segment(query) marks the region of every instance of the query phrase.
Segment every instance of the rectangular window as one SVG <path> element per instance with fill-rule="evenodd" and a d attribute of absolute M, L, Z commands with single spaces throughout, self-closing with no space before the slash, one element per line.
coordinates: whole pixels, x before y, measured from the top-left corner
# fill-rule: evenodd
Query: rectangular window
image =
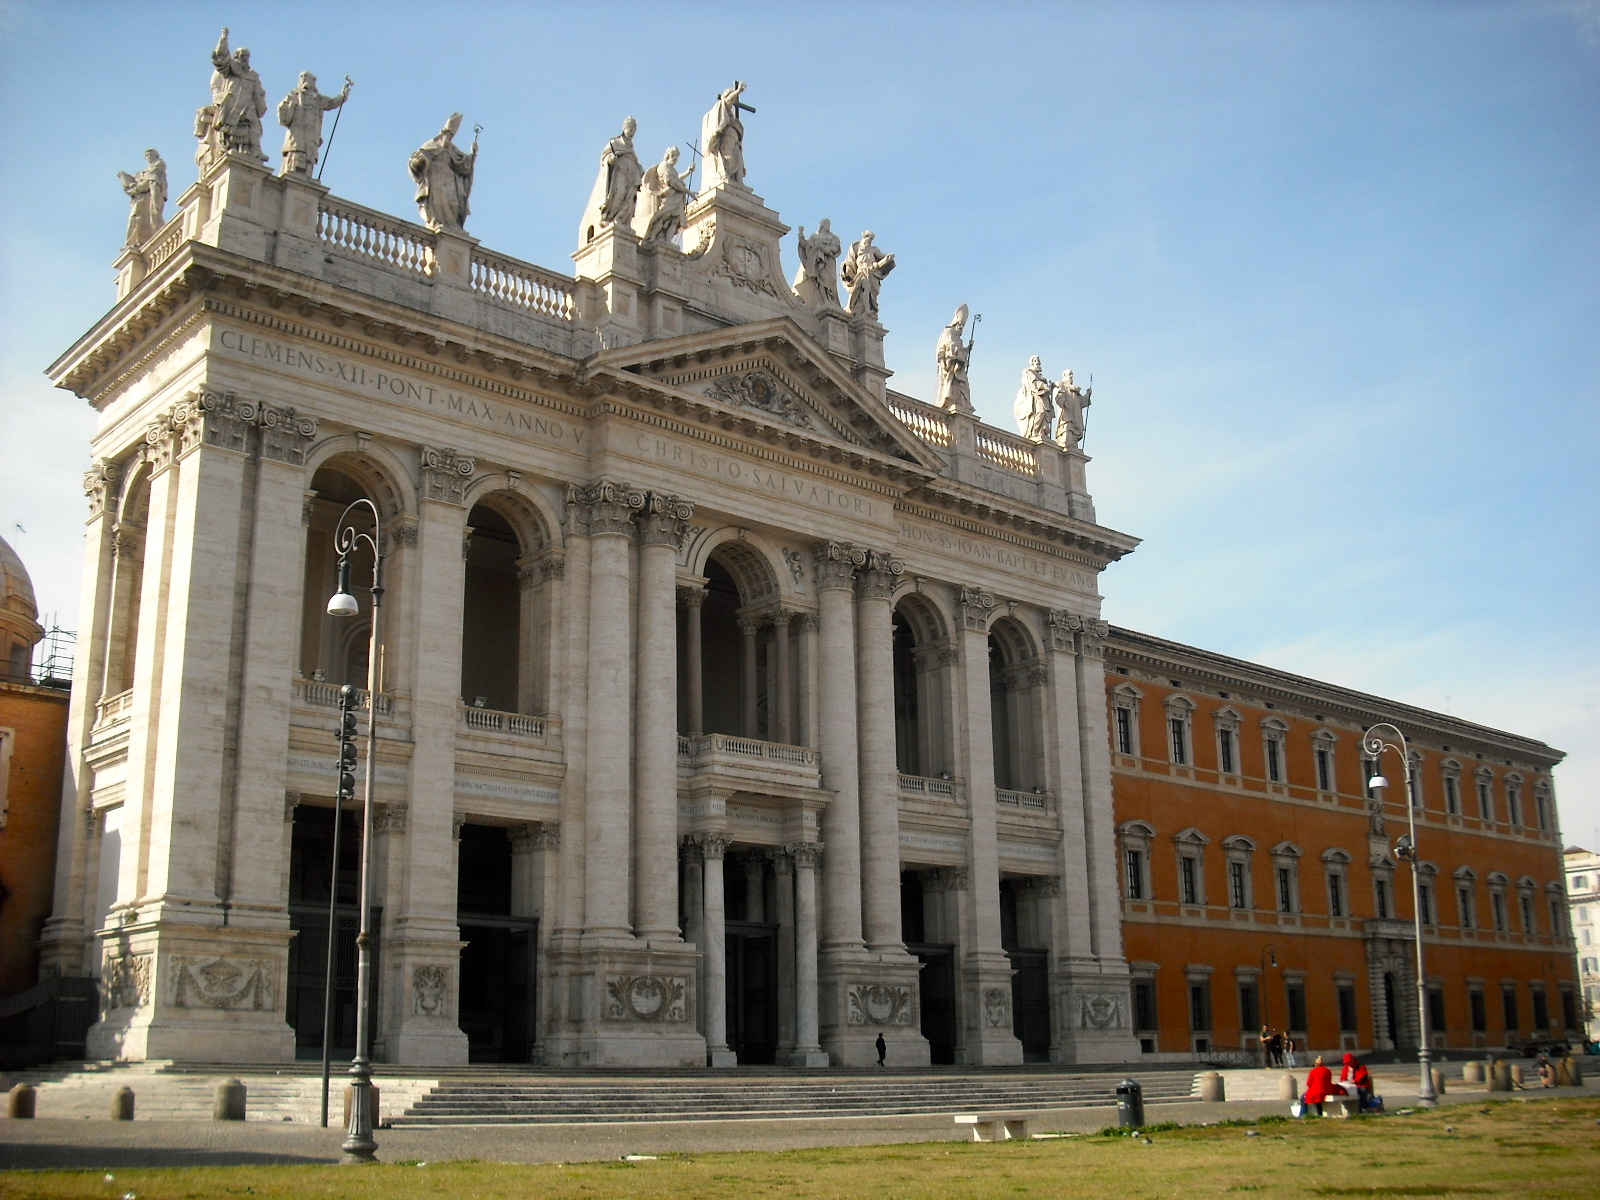
<path fill-rule="evenodd" d="M 1537 931 L 1535 916 L 1535 911 L 1531 896 L 1522 893 L 1519 898 L 1523 933 L 1536 935 Z"/>
<path fill-rule="evenodd" d="M 1328 876 L 1329 914 L 1333 917 L 1345 917 L 1345 909 L 1342 877 L 1336 873 L 1332 873 Z"/>
<path fill-rule="evenodd" d="M 1256 982 L 1241 982 L 1238 987 L 1238 994 L 1240 1017 L 1240 1031 L 1248 1035 L 1259 1029 L 1261 1023 L 1259 1016 L 1259 1000 Z"/>
<path fill-rule="evenodd" d="M 1227 774 L 1235 774 L 1234 734 L 1229 730 L 1219 730 L 1219 763 L 1221 772 Z"/>
<path fill-rule="evenodd" d="M 1547 831 L 1549 827 L 1549 820 L 1547 798 L 1544 794 L 1536 794 L 1536 818 L 1537 828 L 1542 831 Z"/>
<path fill-rule="evenodd" d="M 1375 880 L 1376 918 L 1385 920 L 1390 919 L 1391 913 L 1390 890 L 1388 881 L 1382 878 Z"/>
<path fill-rule="evenodd" d="M 1446 776 L 1444 782 L 1444 788 L 1447 813 L 1454 815 L 1459 814 L 1459 792 L 1457 779 L 1453 776 Z"/>
<path fill-rule="evenodd" d="M 1433 891 L 1431 884 L 1421 884 L 1419 891 L 1420 898 L 1419 911 L 1421 921 L 1424 926 L 1432 926 L 1436 923 L 1434 918 Z"/>
<path fill-rule="evenodd" d="M 1440 988 L 1429 986 L 1427 993 L 1428 1016 L 1430 1032 L 1443 1032 L 1447 1030 L 1444 994 Z"/>
<path fill-rule="evenodd" d="M 1282 767 L 1279 742 L 1274 738 L 1269 738 L 1266 743 L 1266 755 L 1267 777 L 1270 782 L 1282 782 Z"/>
<path fill-rule="evenodd" d="M 1155 981 L 1151 979 L 1135 979 L 1132 983 L 1133 1015 L 1135 1029 L 1142 1031 L 1158 1030 Z"/>
<path fill-rule="evenodd" d="M 1189 986 L 1191 1029 L 1196 1032 L 1209 1032 L 1212 1028 L 1210 986 L 1207 982 L 1191 982 Z"/>
<path fill-rule="evenodd" d="M 1486 1032 L 1487 1026 L 1485 994 L 1480 990 L 1475 988 L 1468 991 L 1471 1026 L 1473 1032 L 1480 1033 Z"/>
<path fill-rule="evenodd" d="M 1408 785 L 1411 797 L 1412 806 L 1419 809 L 1423 807 L 1423 790 L 1419 763 L 1414 761 L 1409 765 L 1408 778 Z"/>
<path fill-rule="evenodd" d="M 1246 882 L 1246 863 L 1239 861 L 1231 861 L 1229 865 L 1230 902 L 1231 908 L 1243 910 L 1249 907 L 1248 902 Z"/>
<path fill-rule="evenodd" d="M 1183 904 L 1196 905 L 1200 903 L 1198 880 L 1198 862 L 1193 856 L 1183 855 L 1180 859 L 1181 900 Z"/>
<path fill-rule="evenodd" d="M 1502 934 L 1507 931 L 1507 917 L 1504 893 L 1496 891 L 1491 894 L 1492 917 L 1495 931 Z"/>
<path fill-rule="evenodd" d="M 1475 927 L 1475 919 L 1472 889 L 1467 885 L 1458 886 L 1458 907 L 1461 929 L 1471 929 Z"/>
<path fill-rule="evenodd" d="M 1533 987 L 1532 992 L 1533 1016 L 1533 1027 L 1538 1030 L 1546 1030 L 1549 1026 L 1549 1014 L 1547 993 L 1543 987 Z"/>
<path fill-rule="evenodd" d="M 1304 985 L 1300 983 L 1288 983 L 1286 987 L 1286 994 L 1288 1018 L 1288 1030 L 1302 1032 L 1308 1028 L 1307 1022 L 1306 997 Z"/>
<path fill-rule="evenodd" d="M 1549 900 L 1550 928 L 1552 937 L 1561 937 L 1563 933 L 1563 921 L 1562 906 L 1559 900 L 1553 897 Z"/>
<path fill-rule="evenodd" d="M 1129 899 L 1144 900 L 1143 854 L 1141 850 L 1130 849 L 1125 851 L 1125 884 Z"/>
<path fill-rule="evenodd" d="M 1502 989 L 1503 1012 L 1505 1028 L 1508 1033 L 1514 1033 L 1519 1031 L 1520 1027 L 1517 998 L 1514 985 L 1506 985 Z"/>
<path fill-rule="evenodd" d="M 1119 707 L 1115 711 L 1117 744 L 1118 752 L 1124 755 L 1130 755 L 1134 754 L 1133 747 L 1132 712 L 1126 708 Z"/>
<path fill-rule="evenodd" d="M 1290 867 L 1278 867 L 1276 871 L 1278 902 L 1278 912 L 1283 913 L 1294 913 L 1293 880 L 1293 874 Z"/>
<path fill-rule="evenodd" d="M 1326 792 L 1332 791 L 1331 752 L 1325 748 L 1318 748 L 1315 753 L 1317 777 L 1319 790 Z"/>
<path fill-rule="evenodd" d="M 1345 984 L 1341 984 L 1336 986 L 1336 999 L 1341 1032 L 1354 1033 L 1358 1030 L 1355 987 Z"/>
<path fill-rule="evenodd" d="M 1513 784 L 1507 784 L 1506 790 L 1508 806 L 1508 821 L 1513 825 L 1519 826 L 1523 824 L 1521 804 L 1521 797 L 1520 788 Z"/>
<path fill-rule="evenodd" d="M 1572 991 L 1562 990 L 1561 998 L 1564 1027 L 1569 1030 L 1576 1030 L 1579 1024 L 1576 1011 L 1575 995 Z"/>
<path fill-rule="evenodd" d="M 1362 762 L 1363 776 L 1363 783 L 1366 798 L 1371 799 L 1376 797 L 1376 789 L 1371 786 L 1370 780 L 1378 776 L 1378 763 L 1375 759 L 1364 758 Z"/>
<path fill-rule="evenodd" d="M 1169 723 L 1171 742 L 1171 761 L 1175 764 L 1183 765 L 1188 762 L 1186 730 L 1186 723 L 1182 718 L 1178 717 L 1169 718 Z"/>
<path fill-rule="evenodd" d="M 1487 779 L 1480 779 L 1477 784 L 1477 792 L 1480 811 L 1480 818 L 1485 821 L 1493 821 L 1493 809 L 1491 785 Z"/>

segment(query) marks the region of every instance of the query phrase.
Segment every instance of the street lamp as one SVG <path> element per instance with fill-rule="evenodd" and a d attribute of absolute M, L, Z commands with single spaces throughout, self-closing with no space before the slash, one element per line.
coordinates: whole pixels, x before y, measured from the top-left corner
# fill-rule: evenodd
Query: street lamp
<path fill-rule="evenodd" d="M 1260 995 L 1261 1005 L 1261 1022 L 1263 1031 L 1270 1030 L 1268 995 L 1267 969 L 1269 964 L 1273 967 L 1278 966 L 1277 961 L 1275 944 L 1269 943 L 1262 949 L 1261 960 L 1261 991 Z M 1270 1053 L 1266 1036 L 1261 1036 L 1260 1041 L 1260 1049 L 1264 1068 L 1271 1066 Z"/>
<path fill-rule="evenodd" d="M 346 618 L 359 614 L 359 604 L 350 591 L 351 555 L 362 543 L 369 547 L 373 557 L 367 691 L 368 723 L 360 850 L 356 1049 L 350 1071 L 352 1090 L 348 1127 L 342 1147 L 346 1162 L 374 1162 L 376 1149 L 371 1116 L 370 1003 L 371 991 L 371 844 L 376 767 L 377 715 L 379 680 L 379 620 L 383 590 L 382 582 L 381 521 L 375 504 L 364 496 L 349 504 L 339 518 L 333 541 L 339 554 L 337 591 L 326 606 L 330 616 Z M 370 533 L 350 523 L 351 514 L 360 507 L 370 511 L 372 524 Z"/>
<path fill-rule="evenodd" d="M 1363 736 L 1361 748 L 1374 765 L 1374 774 L 1368 781 L 1368 788 L 1381 791 L 1389 783 L 1381 773 L 1381 756 L 1386 749 L 1400 755 L 1410 833 L 1398 839 L 1395 849 L 1396 857 L 1412 865 L 1414 929 L 1416 954 L 1416 980 L 1419 1039 L 1418 1053 L 1420 1076 L 1418 1106 L 1425 1108 L 1437 1107 L 1437 1098 L 1433 1083 L 1429 1039 L 1420 875 L 1416 828 L 1416 808 L 1412 791 L 1411 762 L 1406 738 L 1395 725 L 1385 722 L 1370 727 Z"/>

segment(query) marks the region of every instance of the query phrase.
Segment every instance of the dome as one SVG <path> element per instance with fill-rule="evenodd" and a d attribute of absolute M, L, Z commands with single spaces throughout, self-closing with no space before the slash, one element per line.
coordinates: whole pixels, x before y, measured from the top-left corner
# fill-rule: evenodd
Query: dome
<path fill-rule="evenodd" d="M 0 537 L 0 609 L 20 615 L 30 622 L 36 622 L 38 614 L 35 596 L 30 576 L 17 553 L 4 539 Z"/>

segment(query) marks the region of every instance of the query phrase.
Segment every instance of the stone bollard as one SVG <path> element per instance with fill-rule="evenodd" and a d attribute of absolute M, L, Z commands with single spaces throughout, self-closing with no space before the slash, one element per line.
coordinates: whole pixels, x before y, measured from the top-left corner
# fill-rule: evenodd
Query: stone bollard
<path fill-rule="evenodd" d="M 380 1126 L 380 1087 L 374 1083 L 370 1087 L 370 1116 L 372 1128 L 377 1130 Z M 350 1121 L 353 1094 L 354 1090 L 353 1085 L 347 1085 L 344 1090 L 343 1107 L 343 1126 L 348 1129 Z"/>
<path fill-rule="evenodd" d="M 1581 1078 L 1578 1074 L 1579 1069 L 1574 1058 L 1569 1055 L 1556 1060 L 1555 1075 L 1555 1082 L 1557 1086 L 1581 1086 Z"/>
<path fill-rule="evenodd" d="M 242 1081 L 234 1078 L 219 1081 L 215 1089 L 213 1119 L 221 1121 L 245 1121 L 247 1090 Z"/>
<path fill-rule="evenodd" d="M 1291 1073 L 1285 1073 L 1280 1078 L 1280 1086 L 1279 1099 L 1292 1102 L 1301 1098 L 1296 1077 Z"/>
<path fill-rule="evenodd" d="M 1463 1066 L 1463 1083 L 1485 1083 L 1485 1076 L 1483 1064 L 1477 1061 L 1468 1061 Z"/>
<path fill-rule="evenodd" d="M 1205 1102 L 1222 1102 L 1226 1100 L 1224 1079 L 1220 1072 L 1212 1071 L 1201 1075 L 1199 1080 L 1200 1088 L 1200 1101 Z"/>
<path fill-rule="evenodd" d="M 1434 1091 L 1437 1096 L 1441 1096 L 1446 1094 L 1446 1078 L 1442 1069 L 1438 1068 L 1431 1068 L 1431 1075 Z"/>
<path fill-rule="evenodd" d="M 1503 1060 L 1495 1060 L 1490 1063 L 1487 1083 L 1489 1092 L 1507 1092 L 1511 1090 L 1511 1077 L 1510 1064 Z"/>
<path fill-rule="evenodd" d="M 1569 1054 L 1563 1061 L 1569 1063 L 1571 1085 L 1577 1087 L 1583 1086 L 1583 1070 L 1580 1058 Z"/>
<path fill-rule="evenodd" d="M 1524 1074 L 1522 1064 L 1511 1064 L 1510 1069 L 1511 1078 L 1513 1085 L 1517 1088 L 1523 1087 L 1524 1083 Z"/>
<path fill-rule="evenodd" d="M 13 1119 L 31 1119 L 35 1118 L 37 1090 L 31 1085 L 24 1083 L 18 1083 L 8 1092 L 7 1117 Z"/>
<path fill-rule="evenodd" d="M 112 1095 L 110 1110 L 110 1119 L 114 1121 L 130 1121 L 134 1119 L 135 1113 L 135 1093 L 129 1086 L 120 1086 Z"/>

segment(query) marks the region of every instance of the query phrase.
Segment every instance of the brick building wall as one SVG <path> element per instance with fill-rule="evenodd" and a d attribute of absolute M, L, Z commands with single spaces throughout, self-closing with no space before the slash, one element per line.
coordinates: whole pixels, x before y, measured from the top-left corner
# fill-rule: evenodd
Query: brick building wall
<path fill-rule="evenodd" d="M 0 997 L 15 994 L 36 983 L 38 962 L 36 943 L 51 909 L 66 735 L 68 691 L 0 680 L 0 761 L 5 771 L 0 800 Z"/>

